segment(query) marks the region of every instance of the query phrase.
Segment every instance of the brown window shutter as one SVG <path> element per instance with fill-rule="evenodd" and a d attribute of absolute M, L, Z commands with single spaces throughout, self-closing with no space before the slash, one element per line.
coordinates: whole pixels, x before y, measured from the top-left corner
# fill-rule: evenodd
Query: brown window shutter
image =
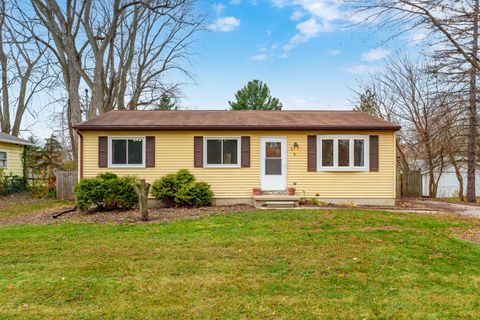
<path fill-rule="evenodd" d="M 99 136 L 98 143 L 98 165 L 100 168 L 104 168 L 108 167 L 108 137 L 106 136 Z"/>
<path fill-rule="evenodd" d="M 250 167 L 250 136 L 242 136 L 241 139 L 241 167 Z"/>
<path fill-rule="evenodd" d="M 150 168 L 155 167 L 155 136 L 147 136 L 146 139 L 146 167 Z"/>
<path fill-rule="evenodd" d="M 369 153 L 370 171 L 377 172 L 379 171 L 379 136 L 377 135 L 370 135 L 369 138 Z"/>
<path fill-rule="evenodd" d="M 317 136 L 313 135 L 308 135 L 307 138 L 307 154 L 308 166 L 307 164 L 308 171 L 317 171 Z"/>
<path fill-rule="evenodd" d="M 194 139 L 194 167 L 203 167 L 203 136 L 195 136 Z"/>

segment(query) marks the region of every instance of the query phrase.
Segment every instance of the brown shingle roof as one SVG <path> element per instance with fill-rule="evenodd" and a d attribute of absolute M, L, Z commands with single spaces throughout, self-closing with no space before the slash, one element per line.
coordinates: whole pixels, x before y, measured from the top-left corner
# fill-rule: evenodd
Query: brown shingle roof
<path fill-rule="evenodd" d="M 214 130 L 245 129 L 268 130 L 274 129 L 285 130 L 399 130 L 400 126 L 362 112 L 354 111 L 248 111 L 210 110 L 151 111 L 111 111 L 73 127 L 80 130 L 149 130 Z"/>

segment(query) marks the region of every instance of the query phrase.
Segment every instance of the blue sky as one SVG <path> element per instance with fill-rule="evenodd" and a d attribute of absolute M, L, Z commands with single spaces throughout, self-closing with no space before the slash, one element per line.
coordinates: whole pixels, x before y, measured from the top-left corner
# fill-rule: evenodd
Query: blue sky
<path fill-rule="evenodd" d="M 352 88 L 357 84 L 355 80 L 380 69 L 384 58 L 394 51 L 383 41 L 389 36 L 379 31 L 364 27 L 347 27 L 358 21 L 359 17 L 351 14 L 337 0 L 225 0 L 221 1 L 203 1 L 200 9 L 208 13 L 208 23 L 210 31 L 198 36 L 197 49 L 198 54 L 193 60 L 196 83 L 184 87 L 184 106 L 191 109 L 228 109 L 228 100 L 234 99 L 234 93 L 252 79 L 258 79 L 267 83 L 273 95 L 282 101 L 285 109 L 351 109 Z M 397 47 L 403 40 L 399 39 L 395 41 Z"/>
<path fill-rule="evenodd" d="M 286 109 L 351 109 L 354 92 L 350 89 L 356 87 L 356 80 L 380 70 L 384 59 L 397 49 L 414 49 L 410 44 L 420 43 L 424 36 L 421 30 L 406 34 L 386 43 L 391 31 L 384 31 L 377 28 L 364 26 L 348 27 L 362 20 L 358 15 L 353 15 L 337 0 L 200 0 L 198 10 L 207 15 L 208 32 L 197 34 L 194 50 L 197 54 L 192 58 L 192 72 L 195 76 L 195 83 L 184 78 L 173 76 L 171 80 L 188 83 L 183 87 L 184 98 L 181 102 L 182 107 L 190 109 L 229 109 L 228 100 L 234 100 L 234 94 L 250 80 L 258 79 L 268 84 L 274 97 L 278 97 Z M 34 119 L 27 115 L 23 127 L 41 137 L 49 136 L 53 129 L 50 113 L 42 112 Z M 57 111 L 62 106 L 54 106 Z"/>

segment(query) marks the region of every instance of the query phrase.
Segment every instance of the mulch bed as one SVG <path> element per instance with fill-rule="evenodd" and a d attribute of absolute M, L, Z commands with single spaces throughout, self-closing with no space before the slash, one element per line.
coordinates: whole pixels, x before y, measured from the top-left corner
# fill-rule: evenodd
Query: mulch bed
<path fill-rule="evenodd" d="M 110 223 L 119 224 L 167 222 L 180 219 L 195 218 L 221 214 L 230 214 L 254 210 L 254 206 L 244 205 L 235 205 L 231 206 L 219 206 L 192 208 L 153 208 L 149 209 L 149 221 L 145 222 L 141 221 L 138 209 L 124 211 L 120 210 L 90 213 L 83 213 L 79 211 L 64 214 L 56 219 L 51 218 L 54 214 L 67 208 L 48 209 L 40 211 L 28 216 L 16 217 L 8 220 L 0 221 L 0 224 L 52 224 L 75 223 L 83 223 L 106 224 Z"/>

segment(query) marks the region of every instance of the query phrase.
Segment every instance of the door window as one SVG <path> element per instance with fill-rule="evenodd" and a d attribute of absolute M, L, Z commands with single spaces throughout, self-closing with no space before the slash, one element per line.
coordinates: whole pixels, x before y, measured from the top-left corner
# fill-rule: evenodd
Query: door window
<path fill-rule="evenodd" d="M 281 142 L 266 142 L 265 145 L 266 154 L 265 155 L 265 175 L 282 175 L 282 157 Z"/>

